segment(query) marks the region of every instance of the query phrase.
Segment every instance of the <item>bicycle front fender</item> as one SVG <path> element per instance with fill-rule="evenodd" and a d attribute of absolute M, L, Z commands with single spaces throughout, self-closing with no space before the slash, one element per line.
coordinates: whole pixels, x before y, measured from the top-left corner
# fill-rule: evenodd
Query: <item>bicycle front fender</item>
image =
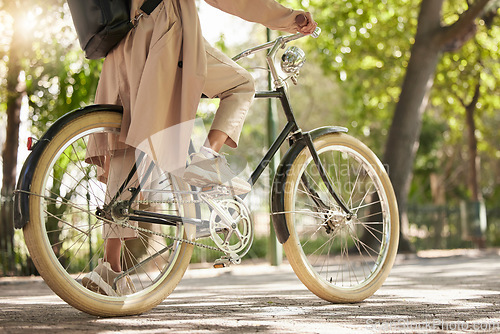
<path fill-rule="evenodd" d="M 109 111 L 123 113 L 123 107 L 116 105 L 109 105 L 101 104 L 87 106 L 70 112 L 58 119 L 34 145 L 30 154 L 23 165 L 18 180 L 14 194 L 14 224 L 15 228 L 20 229 L 24 227 L 29 221 L 30 216 L 29 211 L 29 196 L 33 174 L 39 160 L 43 153 L 46 146 L 65 124 L 77 118 L 92 112 L 101 111 Z"/>
<path fill-rule="evenodd" d="M 294 161 L 302 150 L 307 146 L 304 138 L 296 141 L 288 150 L 281 160 L 280 164 L 277 169 L 273 180 L 271 200 L 272 220 L 278 241 L 283 244 L 287 241 L 290 235 L 286 222 L 284 211 L 285 186 L 288 173 Z M 313 141 L 322 136 L 333 133 L 346 133 L 349 129 L 343 127 L 335 126 L 317 128 L 303 134 L 304 136 L 309 135 Z"/>

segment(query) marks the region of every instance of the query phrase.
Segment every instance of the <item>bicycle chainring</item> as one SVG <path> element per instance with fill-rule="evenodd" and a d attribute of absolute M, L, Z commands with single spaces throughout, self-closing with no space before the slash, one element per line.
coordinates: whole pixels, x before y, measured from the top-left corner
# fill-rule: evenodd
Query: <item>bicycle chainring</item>
<path fill-rule="evenodd" d="M 253 241 L 254 231 L 249 209 L 240 198 L 236 197 L 229 199 L 224 199 L 210 202 L 213 209 L 210 218 L 210 228 L 211 238 L 218 248 L 227 254 L 233 259 L 241 259 L 248 251 Z"/>

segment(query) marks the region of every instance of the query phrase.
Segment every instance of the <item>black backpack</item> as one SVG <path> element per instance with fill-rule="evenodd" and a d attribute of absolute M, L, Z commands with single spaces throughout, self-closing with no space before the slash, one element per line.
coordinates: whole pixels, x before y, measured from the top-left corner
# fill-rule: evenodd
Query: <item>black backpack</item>
<path fill-rule="evenodd" d="M 135 26 L 143 13 L 134 18 L 130 19 L 131 0 L 67 0 L 81 47 L 85 52 L 86 59 L 97 59 L 105 57 L 111 49 L 117 45 L 128 33 Z M 141 7 L 141 11 L 148 15 L 164 0 L 146 0 Z"/>

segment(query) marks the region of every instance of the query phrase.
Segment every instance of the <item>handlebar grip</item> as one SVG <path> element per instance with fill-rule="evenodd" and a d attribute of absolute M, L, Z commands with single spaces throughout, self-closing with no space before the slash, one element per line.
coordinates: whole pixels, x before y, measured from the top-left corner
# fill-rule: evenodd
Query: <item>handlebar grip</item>
<path fill-rule="evenodd" d="M 308 19 L 306 15 L 304 14 L 300 14 L 295 17 L 295 23 L 300 27 L 302 27 L 308 24 Z M 310 35 L 314 38 L 318 38 L 321 32 L 321 28 L 317 27 L 316 28 L 312 34 Z"/>
<path fill-rule="evenodd" d="M 295 17 L 295 23 L 300 27 L 307 25 L 307 18 L 304 14 L 300 14 Z"/>

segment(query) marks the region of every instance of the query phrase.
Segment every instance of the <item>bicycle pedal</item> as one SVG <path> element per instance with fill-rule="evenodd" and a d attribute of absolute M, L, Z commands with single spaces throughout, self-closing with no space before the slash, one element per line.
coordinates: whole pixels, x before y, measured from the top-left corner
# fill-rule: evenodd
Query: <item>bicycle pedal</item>
<path fill-rule="evenodd" d="M 237 257 L 236 258 L 228 257 L 222 257 L 222 258 L 215 260 L 213 267 L 217 269 L 228 267 L 232 264 L 234 264 L 236 265 L 241 263 L 241 258 Z"/>
<path fill-rule="evenodd" d="M 217 269 L 220 269 L 228 267 L 231 263 L 231 261 L 227 258 L 221 258 L 214 261 L 213 267 Z"/>

